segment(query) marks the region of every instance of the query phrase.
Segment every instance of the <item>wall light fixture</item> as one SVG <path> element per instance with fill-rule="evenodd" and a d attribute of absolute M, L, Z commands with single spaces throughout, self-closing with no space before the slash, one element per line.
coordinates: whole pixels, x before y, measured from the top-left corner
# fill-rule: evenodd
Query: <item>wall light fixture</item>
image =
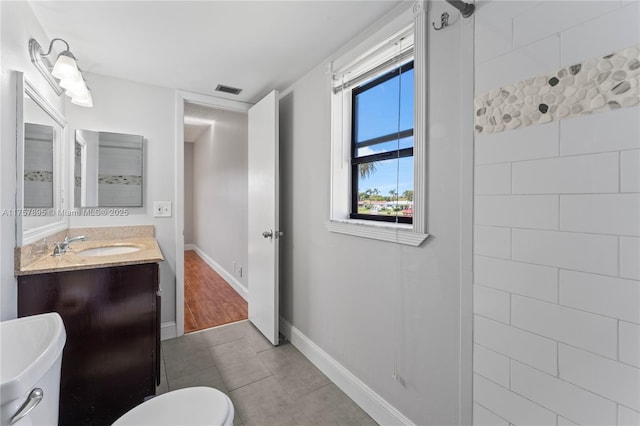
<path fill-rule="evenodd" d="M 92 97 L 81 72 L 77 65 L 75 56 L 70 52 L 68 44 L 64 39 L 56 38 L 50 41 L 49 50 L 45 53 L 39 43 L 34 39 L 29 39 L 29 52 L 31 60 L 35 66 L 41 73 L 49 83 L 58 95 L 65 94 L 71 98 L 71 103 L 85 107 L 93 107 L 93 102 Z M 64 43 L 66 47 L 58 56 L 53 67 L 47 58 L 52 52 L 52 45 L 57 41 Z"/>

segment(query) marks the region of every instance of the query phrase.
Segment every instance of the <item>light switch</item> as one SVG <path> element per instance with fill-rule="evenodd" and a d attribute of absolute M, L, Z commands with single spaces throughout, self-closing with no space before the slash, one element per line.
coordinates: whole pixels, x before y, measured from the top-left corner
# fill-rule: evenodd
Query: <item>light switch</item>
<path fill-rule="evenodd" d="M 171 207 L 171 202 L 167 201 L 155 201 L 154 204 L 154 217 L 170 217 L 172 216 Z"/>

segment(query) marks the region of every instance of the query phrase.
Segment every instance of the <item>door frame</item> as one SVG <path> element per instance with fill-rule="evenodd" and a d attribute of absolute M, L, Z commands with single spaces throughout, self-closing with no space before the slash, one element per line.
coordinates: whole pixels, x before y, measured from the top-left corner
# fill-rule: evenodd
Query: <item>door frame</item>
<path fill-rule="evenodd" d="M 176 119 L 175 136 L 175 185 L 174 189 L 175 239 L 176 254 L 175 259 L 175 298 L 176 302 L 175 313 L 175 334 L 171 332 L 166 333 L 166 338 L 184 336 L 184 204 L 184 103 L 187 102 L 199 104 L 211 108 L 246 113 L 253 104 L 252 103 L 222 98 L 180 90 L 176 90 L 175 103 L 175 115 Z M 169 324 L 164 323 L 163 328 Z"/>

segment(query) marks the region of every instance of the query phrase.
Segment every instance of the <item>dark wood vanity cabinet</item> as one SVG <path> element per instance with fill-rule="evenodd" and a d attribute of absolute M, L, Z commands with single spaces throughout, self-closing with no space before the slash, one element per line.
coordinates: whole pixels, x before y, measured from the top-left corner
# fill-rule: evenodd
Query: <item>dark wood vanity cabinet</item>
<path fill-rule="evenodd" d="M 18 276 L 18 313 L 19 317 L 48 312 L 59 312 L 64 322 L 67 338 L 63 353 L 61 379 L 59 424 L 72 426 L 85 425 L 111 425 L 116 419 L 151 395 L 155 395 L 155 387 L 159 377 L 160 355 L 159 351 L 160 333 L 160 319 L 158 263 L 134 265 Z"/>

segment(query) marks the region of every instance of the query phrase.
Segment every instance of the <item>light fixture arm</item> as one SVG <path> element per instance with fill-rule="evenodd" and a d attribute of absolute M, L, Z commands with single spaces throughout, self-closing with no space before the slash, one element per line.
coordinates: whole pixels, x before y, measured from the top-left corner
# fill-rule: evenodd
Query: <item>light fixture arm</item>
<path fill-rule="evenodd" d="M 76 59 L 73 55 L 72 53 L 71 55 L 69 44 L 63 39 L 59 38 L 55 38 L 51 40 L 48 51 L 45 53 L 43 53 L 41 48 L 40 55 L 43 56 L 48 56 L 51 54 L 53 45 L 55 41 L 60 41 L 64 43 L 66 47 L 65 51 L 69 53 L 69 55 L 75 59 Z"/>
<path fill-rule="evenodd" d="M 33 64 L 44 77 L 58 96 L 62 95 L 64 91 L 60 86 L 55 78 L 51 74 L 50 68 L 52 67 L 46 56 L 42 54 L 43 51 L 40 45 L 35 39 L 31 38 L 29 41 L 29 54 Z M 52 44 L 57 39 L 55 39 L 50 43 Z M 49 50 L 51 51 L 51 45 Z"/>

